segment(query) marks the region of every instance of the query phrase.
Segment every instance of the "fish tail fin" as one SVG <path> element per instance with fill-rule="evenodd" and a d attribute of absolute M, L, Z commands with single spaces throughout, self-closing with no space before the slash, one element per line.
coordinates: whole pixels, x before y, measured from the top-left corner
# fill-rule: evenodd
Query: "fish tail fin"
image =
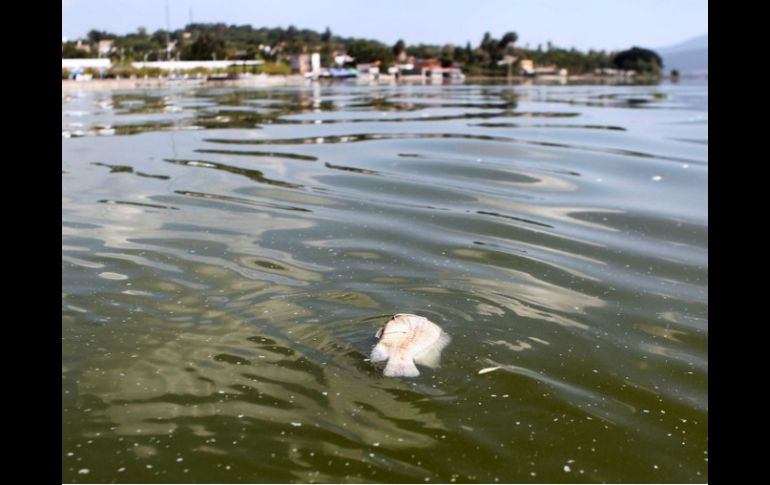
<path fill-rule="evenodd" d="M 384 370 L 384 375 L 390 377 L 416 377 L 420 374 L 412 359 L 408 357 L 400 355 L 395 355 L 390 357 Z"/>
<path fill-rule="evenodd" d="M 414 361 L 418 364 L 433 368 L 438 368 L 442 350 L 450 343 L 451 339 L 449 335 L 442 332 L 437 342 L 432 346 L 415 355 Z"/>
<path fill-rule="evenodd" d="M 370 361 L 374 363 L 375 362 L 380 362 L 384 361 L 388 359 L 389 355 L 387 348 L 383 345 L 377 344 L 372 350 L 370 357 Z"/>
<path fill-rule="evenodd" d="M 414 361 L 421 365 L 433 368 L 437 368 L 439 366 L 440 356 L 441 351 L 434 348 L 430 348 L 414 356 Z"/>

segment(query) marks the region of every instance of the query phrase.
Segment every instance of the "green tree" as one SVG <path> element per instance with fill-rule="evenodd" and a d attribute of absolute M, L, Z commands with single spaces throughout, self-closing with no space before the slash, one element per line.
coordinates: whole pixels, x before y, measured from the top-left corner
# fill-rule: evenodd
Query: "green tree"
<path fill-rule="evenodd" d="M 212 60 L 215 55 L 217 59 L 223 59 L 225 51 L 225 44 L 223 40 L 215 37 L 210 31 L 202 31 L 197 37 L 189 46 L 183 49 L 181 56 L 183 60 Z"/>
<path fill-rule="evenodd" d="M 75 48 L 76 43 L 65 43 L 62 53 L 62 58 L 87 58 L 91 57 L 91 54 L 81 50 Z"/>
<path fill-rule="evenodd" d="M 518 35 L 514 32 L 507 32 L 499 42 L 498 47 L 500 50 L 504 50 L 510 46 L 508 45 L 514 44 L 518 39 Z"/>
<path fill-rule="evenodd" d="M 466 51 L 466 49 L 458 46 L 454 48 L 453 55 L 454 61 L 461 64 L 465 64 L 469 61 L 469 57 Z"/>
<path fill-rule="evenodd" d="M 410 46 L 406 48 L 406 52 L 410 55 L 419 58 L 438 58 L 441 54 L 441 49 L 436 46 L 421 44 L 415 46 Z"/>
<path fill-rule="evenodd" d="M 487 52 L 491 50 L 494 43 L 494 41 L 491 36 L 489 32 L 485 32 L 479 47 L 483 50 Z"/>
<path fill-rule="evenodd" d="M 117 37 L 113 34 L 103 31 L 93 29 L 88 32 L 87 37 L 90 43 L 94 44 L 102 40 L 109 40 Z"/>
<path fill-rule="evenodd" d="M 405 52 L 406 48 L 406 45 L 402 39 L 400 39 L 394 44 L 393 49 L 393 53 L 396 58 L 398 58 L 401 54 Z"/>
<path fill-rule="evenodd" d="M 393 54 L 392 50 L 383 44 L 375 41 L 365 40 L 354 40 L 348 48 L 349 55 L 354 58 L 356 63 L 367 63 L 380 60 L 382 64 L 381 69 L 393 64 Z"/>
<path fill-rule="evenodd" d="M 218 59 L 223 59 L 226 53 L 239 58 L 261 58 L 267 61 L 280 62 L 289 54 L 296 52 L 321 52 L 323 65 L 332 65 L 332 51 L 344 48 L 360 62 L 382 61 L 386 68 L 400 52 L 421 58 L 438 58 L 445 65 L 452 63 L 461 63 L 468 74 L 504 75 L 508 69 L 496 63 L 506 55 L 514 55 L 533 60 L 537 65 L 550 64 L 568 68 L 571 72 L 578 73 L 615 65 L 613 61 L 641 72 L 655 72 L 662 68 L 660 59 L 651 55 L 631 57 L 604 51 L 581 52 L 575 49 L 558 48 L 549 41 L 532 50 L 515 46 L 519 39 L 515 32 L 507 32 L 498 41 L 487 31 L 477 47 L 468 42 L 464 48 L 422 44 L 409 46 L 401 39 L 392 46 L 371 40 L 334 36 L 328 26 L 322 33 L 290 26 L 286 28 L 253 27 L 249 25 L 227 25 L 223 23 L 195 23 L 170 32 L 159 30 L 150 35 L 144 27 L 122 37 L 98 30 L 89 31 L 88 40 L 93 44 L 104 39 L 114 39 L 116 49 L 112 56 L 127 61 L 155 60 L 164 58 L 167 39 L 176 40 L 183 58 L 210 60 L 215 54 Z M 90 57 L 88 53 L 77 50 L 74 43 L 62 44 L 64 57 Z M 182 32 L 192 32 L 192 38 L 182 39 Z M 259 45 L 272 47 L 268 54 Z M 282 63 L 279 69 L 287 69 Z"/>
<path fill-rule="evenodd" d="M 651 50 L 634 46 L 631 49 L 619 52 L 614 56 L 612 61 L 614 66 L 620 69 L 629 70 L 634 70 L 638 72 L 649 73 L 656 75 L 659 74 L 663 66 L 662 60 L 658 54 Z"/>
<path fill-rule="evenodd" d="M 489 68 L 495 69 L 498 67 L 497 62 L 502 59 L 508 45 L 515 42 L 518 38 L 517 34 L 514 32 L 509 32 L 500 40 L 495 39 L 486 31 L 480 45 L 480 50 L 485 53 L 484 60 L 483 62 L 487 64 Z"/>
<path fill-rule="evenodd" d="M 454 45 L 448 44 L 442 48 L 441 53 L 440 60 L 442 67 L 449 67 L 455 62 L 454 55 Z"/>
<path fill-rule="evenodd" d="M 320 49 L 321 65 L 324 66 L 331 66 L 335 63 L 332 55 L 333 51 L 330 43 L 323 43 Z"/>

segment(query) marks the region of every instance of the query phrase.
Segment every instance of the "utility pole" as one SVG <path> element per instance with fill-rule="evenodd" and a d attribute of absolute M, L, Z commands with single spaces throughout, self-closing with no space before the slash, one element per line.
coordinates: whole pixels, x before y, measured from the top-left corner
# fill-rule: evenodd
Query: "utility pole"
<path fill-rule="evenodd" d="M 497 65 L 507 64 L 507 79 L 509 83 L 512 78 L 512 66 L 516 61 L 518 57 L 510 55 L 505 55 L 503 59 L 497 62 Z"/>
<path fill-rule="evenodd" d="M 166 60 L 169 60 L 169 56 L 170 52 L 169 53 L 170 35 L 170 24 L 169 7 L 168 0 L 166 0 L 165 4 L 166 24 Z"/>

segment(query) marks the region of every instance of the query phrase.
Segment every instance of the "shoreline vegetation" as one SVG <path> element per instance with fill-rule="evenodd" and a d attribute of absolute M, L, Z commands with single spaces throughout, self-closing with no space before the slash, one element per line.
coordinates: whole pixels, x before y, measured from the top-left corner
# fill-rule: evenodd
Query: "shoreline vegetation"
<path fill-rule="evenodd" d="M 637 47 L 618 52 L 599 50 L 580 51 L 574 48 L 567 49 L 550 44 L 519 47 L 517 32 L 509 31 L 497 39 L 487 32 L 475 48 L 468 42 L 464 45 L 409 45 L 401 39 L 391 46 L 376 40 L 337 36 L 327 27 L 323 33 L 291 26 L 287 28 L 254 28 L 249 25 L 237 25 L 192 23 L 174 31 L 158 30 L 151 34 L 141 27 L 136 32 L 122 35 L 92 29 L 84 39 L 70 40 L 62 38 L 62 59 L 69 61 L 79 59 L 110 61 L 93 67 L 78 67 L 71 71 L 63 64 L 62 79 L 114 78 L 119 80 L 149 78 L 230 78 L 243 77 L 248 85 L 255 77 L 264 81 L 264 75 L 276 75 L 290 79 L 292 74 L 307 75 L 310 71 L 315 76 L 322 71 L 326 74 L 347 69 L 374 79 L 391 75 L 402 78 L 428 73 L 441 76 L 506 79 L 553 77 L 576 79 L 587 76 L 607 79 L 641 77 L 643 81 L 661 77 L 663 67 L 661 57 L 651 50 Z M 214 70 L 201 67 L 183 70 L 165 71 L 151 64 L 172 61 L 214 61 L 219 60 L 242 64 Z"/>

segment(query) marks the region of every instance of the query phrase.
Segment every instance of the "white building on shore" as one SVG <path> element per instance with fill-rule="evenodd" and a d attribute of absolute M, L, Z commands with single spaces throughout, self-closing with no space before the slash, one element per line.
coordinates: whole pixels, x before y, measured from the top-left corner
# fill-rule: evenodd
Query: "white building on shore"
<path fill-rule="evenodd" d="M 90 68 L 101 69 L 109 69 L 111 66 L 111 62 L 109 58 L 72 58 L 68 59 L 62 58 L 62 69 L 66 69 L 70 70 Z"/>
<path fill-rule="evenodd" d="M 212 70 L 219 69 L 225 69 L 232 66 L 255 66 L 263 64 L 263 60 L 232 60 L 210 61 L 163 61 L 141 62 L 133 62 L 131 67 L 138 68 L 157 68 L 168 71 L 183 71 L 201 68 Z"/>

